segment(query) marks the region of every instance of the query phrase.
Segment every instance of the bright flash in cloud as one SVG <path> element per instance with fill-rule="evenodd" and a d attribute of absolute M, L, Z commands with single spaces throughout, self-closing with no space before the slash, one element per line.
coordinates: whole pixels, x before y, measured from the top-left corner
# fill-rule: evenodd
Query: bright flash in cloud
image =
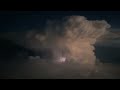
<path fill-rule="evenodd" d="M 33 34 L 35 35 L 31 35 L 32 33 L 27 33 L 29 34 L 31 34 L 26 36 L 32 36 L 28 38 L 27 39 L 27 47 L 31 48 L 36 51 L 43 49 L 43 50 L 47 48 L 50 54 L 52 54 L 52 56 L 51 56 L 53 61 L 62 62 L 73 60 L 73 61 L 78 62 L 82 65 L 86 65 L 90 68 L 94 67 L 96 58 L 93 50 L 95 49 L 94 46 L 93 46 L 98 38 L 108 32 L 108 28 L 110 28 L 110 25 L 104 20 L 87 20 L 87 18 L 83 16 L 70 16 L 66 17 L 61 20 L 52 20 L 48 22 L 44 31 L 46 32 L 43 34 L 42 34 L 39 32 L 38 31 L 33 33 Z M 48 58 L 50 58 L 49 56 Z M 65 57 L 62 57 L 63 56 Z"/>

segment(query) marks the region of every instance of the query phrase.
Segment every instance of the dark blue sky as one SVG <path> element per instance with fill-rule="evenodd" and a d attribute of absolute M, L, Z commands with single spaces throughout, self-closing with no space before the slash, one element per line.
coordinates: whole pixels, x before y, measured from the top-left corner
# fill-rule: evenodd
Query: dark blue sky
<path fill-rule="evenodd" d="M 50 19 L 58 19 L 56 18 L 60 19 L 62 17 L 69 15 L 78 15 L 85 16 L 90 20 L 106 20 L 111 24 L 112 28 L 120 28 L 120 11 L 20 11 L 22 12 L 18 11 L 11 11 L 5 12 L 1 11 L 0 14 L 0 31 L 19 31 L 27 29 L 36 28 L 44 25 L 47 20 Z"/>

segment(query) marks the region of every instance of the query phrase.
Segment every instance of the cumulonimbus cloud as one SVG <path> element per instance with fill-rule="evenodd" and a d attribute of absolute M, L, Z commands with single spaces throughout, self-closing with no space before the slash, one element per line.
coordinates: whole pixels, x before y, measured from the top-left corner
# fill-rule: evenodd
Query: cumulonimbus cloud
<path fill-rule="evenodd" d="M 59 58 L 64 57 L 66 57 L 63 59 L 66 59 L 68 61 L 78 62 L 82 65 L 89 65 L 94 66 L 96 57 L 95 56 L 93 50 L 94 50 L 94 46 L 93 46 L 98 38 L 108 32 L 108 28 L 110 28 L 110 25 L 104 20 L 87 20 L 87 18 L 83 16 L 69 16 L 62 19 L 63 20 L 58 20 L 48 21 L 46 25 L 45 32 L 43 33 L 32 31 L 33 32 L 28 32 L 26 39 L 28 43 L 27 44 L 28 47 L 33 49 L 34 50 L 38 51 L 42 49 L 49 49 L 51 52 L 53 56 L 52 55 L 52 60 L 57 61 L 62 60 Z"/>
<path fill-rule="evenodd" d="M 22 70 L 21 71 L 26 73 L 26 72 L 30 71 L 30 74 L 28 75 L 32 75 L 34 71 L 36 73 L 38 74 L 33 75 L 34 77 L 42 75 L 43 77 L 46 76 L 46 77 L 50 76 L 50 78 L 53 77 L 58 77 L 57 75 L 64 77 L 64 75 L 69 78 L 68 75 L 70 75 L 73 79 L 73 74 L 78 74 L 78 76 L 81 74 L 85 75 L 85 76 L 89 74 L 88 71 L 89 69 L 90 71 L 94 69 L 96 57 L 94 54 L 94 45 L 99 38 L 102 36 L 104 40 L 104 37 L 101 35 L 105 35 L 106 36 L 109 31 L 110 25 L 104 20 L 87 20 L 87 18 L 83 16 L 67 16 L 60 20 L 49 20 L 44 28 L 42 33 L 41 30 L 34 30 L 23 32 L 16 32 L 12 33 L 10 32 L 2 34 L 0 35 L 2 35 L 8 39 L 10 39 L 19 44 L 27 48 L 31 49 L 36 52 L 38 52 L 36 55 L 37 56 L 29 56 L 28 62 L 23 65 L 26 67 L 20 66 L 24 69 L 28 68 L 26 71 Z M 66 61 L 67 62 L 63 64 L 49 63 L 45 61 L 51 61 L 59 63 L 64 62 Z M 41 55 L 39 56 L 39 52 L 43 54 L 42 55 L 45 55 L 45 58 L 42 58 Z M 32 72 L 30 69 L 30 68 L 32 68 Z M 39 71 L 37 72 L 36 69 L 37 70 Z M 76 71 L 77 69 L 77 73 Z M 45 74 L 44 72 L 45 70 Z"/>

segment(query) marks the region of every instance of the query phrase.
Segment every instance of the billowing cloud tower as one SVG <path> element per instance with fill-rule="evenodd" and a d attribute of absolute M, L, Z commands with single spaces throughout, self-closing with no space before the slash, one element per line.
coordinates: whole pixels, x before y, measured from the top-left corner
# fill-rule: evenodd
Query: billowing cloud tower
<path fill-rule="evenodd" d="M 92 68 L 95 64 L 95 60 L 96 58 L 93 51 L 94 51 L 94 45 L 97 39 L 98 38 L 107 32 L 108 32 L 107 29 L 111 27 L 110 26 L 105 20 L 88 20 L 83 16 L 69 16 L 59 20 L 54 20 L 48 21 L 46 27 L 44 31 L 45 31 L 44 33 L 36 32 L 29 32 L 27 35 L 27 46 L 30 46 L 28 47 L 38 51 L 42 49 L 48 49 L 52 53 L 51 55 L 52 59 L 50 60 L 57 62 L 78 62 L 81 66 L 86 67 Z"/>

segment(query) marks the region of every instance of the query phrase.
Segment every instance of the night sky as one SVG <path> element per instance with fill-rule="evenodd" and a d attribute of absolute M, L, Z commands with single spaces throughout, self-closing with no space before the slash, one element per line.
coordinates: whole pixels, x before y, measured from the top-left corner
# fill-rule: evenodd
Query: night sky
<path fill-rule="evenodd" d="M 37 27 L 39 28 L 40 26 L 44 26 L 46 21 L 46 20 L 51 19 L 60 19 L 62 17 L 69 15 L 78 15 L 87 17 L 90 20 L 106 20 L 112 27 L 113 28 L 118 28 L 116 29 L 120 28 L 120 11 L 1 11 L 0 14 L 0 22 L 1 26 L 0 27 L 0 31 L 19 31 L 23 30 L 23 31 L 28 29 L 37 28 Z"/>
<path fill-rule="evenodd" d="M 101 29 L 99 21 L 104 20 L 108 22 L 111 26 L 111 30 L 120 32 L 120 11 L 0 11 L 0 66 L 0 78 L 38 78 L 36 79 L 43 78 L 120 78 L 120 38 L 118 32 L 117 34 L 109 33 L 104 35 L 112 36 L 109 35 L 113 35 L 113 38 L 115 36 L 118 38 L 112 40 L 103 38 L 102 45 L 101 42 L 97 44 L 95 42 L 95 48 L 94 45 L 90 43 L 93 41 L 94 42 L 93 37 L 91 40 L 91 35 L 95 34 L 95 36 L 99 35 L 101 33 L 102 29 L 107 31 L 107 28 L 103 25 Z M 88 19 L 86 20 L 91 22 L 90 23 L 86 23 L 85 21 L 84 18 L 82 24 L 77 22 L 76 18 L 74 23 L 73 21 L 71 26 L 67 23 L 68 25 L 67 29 L 73 31 L 72 25 L 79 29 L 80 33 L 78 37 L 76 34 L 77 38 L 74 39 L 71 35 L 70 41 L 71 39 L 71 42 L 67 42 L 68 38 L 64 37 L 65 34 L 63 34 L 65 29 L 63 29 L 67 26 L 64 21 L 61 22 L 62 19 L 67 16 L 72 16 L 77 15 L 86 17 Z M 89 60 L 91 60 L 88 65 L 84 66 L 84 64 L 82 68 L 82 64 L 76 63 L 71 62 L 74 59 L 68 58 L 72 56 L 78 57 L 80 58 L 74 58 L 77 60 L 87 58 Z M 63 59 L 68 60 L 68 62 L 66 62 L 62 64 L 59 64 L 48 62 L 53 59 L 54 55 L 55 54 L 57 58 L 58 57 L 63 60 Z M 60 21 L 60 23 L 58 31 L 57 30 L 54 26 L 58 24 L 59 23 L 56 23 L 50 27 L 46 25 L 47 21 L 50 20 L 55 20 L 53 19 Z M 87 31 L 87 35 L 88 34 L 83 41 L 82 40 L 82 35 L 85 36 Z M 89 66 L 94 59 L 94 56 L 96 61 L 90 66 Z M 94 23 L 90 21 L 92 20 L 99 20 Z M 45 31 L 45 33 L 41 33 L 40 29 Z M 84 30 L 84 22 L 86 25 L 87 29 L 85 28 Z M 62 26 L 63 24 L 61 25 L 61 23 L 65 23 L 66 26 Z M 103 21 L 101 22 L 107 26 L 107 25 Z M 76 23 L 80 25 L 76 27 Z M 83 28 L 81 29 L 81 25 L 83 24 Z M 97 33 L 97 30 L 101 30 L 101 31 Z M 90 55 L 89 59 L 86 55 Z M 67 59 L 71 59 L 70 64 L 69 60 Z M 97 23 L 98 27 L 94 25 L 96 25 Z M 61 26 L 63 27 L 61 31 Z M 71 50 L 71 52 L 66 50 Z M 81 48 L 77 48 L 75 47 L 80 47 Z M 81 35 L 81 31 L 83 32 Z M 90 68 L 90 72 L 88 71 Z M 56 57 L 55 60 L 57 60 Z M 78 17 L 81 18 L 83 17 Z M 53 27 L 52 29 L 50 28 Z M 9 33 L 12 32 L 14 33 Z M 86 42 L 88 43 L 83 43 Z M 66 46 L 68 47 L 63 47 Z M 81 51 L 80 53 L 78 52 Z M 66 55 L 69 54 L 68 56 Z M 37 55 L 37 60 L 36 58 Z M 95 68 L 94 66 L 95 63 Z"/>

